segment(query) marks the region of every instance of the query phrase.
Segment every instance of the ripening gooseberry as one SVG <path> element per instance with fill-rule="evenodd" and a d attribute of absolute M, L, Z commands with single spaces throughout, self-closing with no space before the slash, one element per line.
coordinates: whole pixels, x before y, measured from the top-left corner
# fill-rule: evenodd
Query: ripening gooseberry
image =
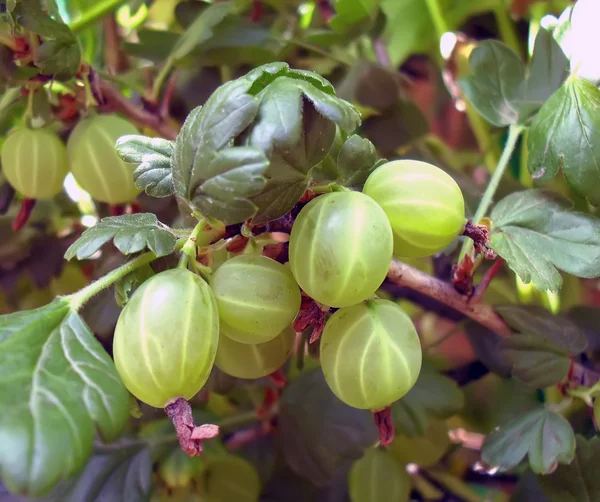
<path fill-rule="evenodd" d="M 141 401 L 158 408 L 163 408 L 170 402 L 179 397 L 189 399 L 199 391 L 207 380 L 214 362 L 219 339 L 219 321 L 216 303 L 209 286 L 200 277 L 185 269 L 171 269 L 155 275 L 142 284 L 135 292 L 120 314 L 115 331 L 113 352 L 116 368 L 128 390 Z"/>
<path fill-rule="evenodd" d="M 52 197 L 62 190 L 64 179 L 68 171 L 67 149 L 62 141 L 54 132 L 44 129 L 19 128 L 8 135 L 2 147 L 1 157 L 2 171 L 11 186 L 28 198 L 39 199 Z"/>
<path fill-rule="evenodd" d="M 338 310 L 327 322 L 321 338 L 321 363 L 325 379 L 333 392 L 340 400 L 355 408 L 377 411 L 386 407 L 406 394 L 415 383 L 420 371 L 422 359 L 420 342 L 415 328 L 409 316 L 393 301 L 376 299 Z"/>
<path fill-rule="evenodd" d="M 132 201 L 140 192 L 133 180 L 133 171 L 137 165 L 124 162 L 117 154 L 115 144 L 120 137 L 126 135 L 137 134 L 137 129 L 130 123 L 124 119 L 114 115 L 93 115 L 79 122 L 71 134 L 67 144 L 70 168 L 78 184 L 96 200 L 111 204 L 120 204 Z"/>
<path fill-rule="evenodd" d="M 450 440 L 448 434 L 448 428 L 446 424 L 443 420 L 433 418 L 429 418 L 430 422 L 424 436 L 410 436 L 402 434 L 396 434 L 393 440 L 389 446 L 389 450 L 400 463 L 407 465 L 412 463 L 424 468 L 436 465 L 444 455 L 450 446 Z"/>
<path fill-rule="evenodd" d="M 281 333 L 294 319 L 298 313 L 301 301 L 301 293 L 290 271 L 283 265 L 267 257 L 256 255 L 239 255 L 226 262 L 217 269 L 211 280 L 211 286 L 217 302 L 220 317 L 224 323 L 233 328 L 230 337 L 241 343 L 261 343 L 271 340 Z"/>
<path fill-rule="evenodd" d="M 208 502 L 258 502 L 261 490 L 261 484 L 259 476 L 254 466 L 243 458 L 233 455 L 223 455 L 209 460 L 208 464 L 202 473 L 201 481 L 202 499 Z"/>
<path fill-rule="evenodd" d="M 219 342 L 215 363 L 220 370 L 234 377 L 248 379 L 257 379 L 269 375 L 283 365 L 290 355 L 295 337 L 295 332 L 291 327 L 287 327 L 280 335 L 266 342 L 257 344 L 240 343 L 229 337 L 230 328 L 221 322 Z"/>
<path fill-rule="evenodd" d="M 349 494 L 352 502 L 370 502 L 381 501 L 408 502 L 411 489 L 411 483 L 410 478 L 404 467 L 388 451 L 373 448 L 367 451 L 363 457 L 353 463 L 349 475 Z"/>
<path fill-rule="evenodd" d="M 430 256 L 444 249 L 463 229 L 466 221 L 463 195 L 459 187 L 452 177 L 440 169 L 428 163 L 414 160 L 397 160 L 382 165 L 371 174 L 364 185 L 363 193 L 375 200 L 382 208 L 388 217 L 394 232 L 394 256 L 411 258 Z"/>
<path fill-rule="evenodd" d="M 315 300 L 327 306 L 340 308 L 354 305 L 373 295 L 386 277 L 392 257 L 393 235 L 388 219 L 380 207 L 370 198 L 361 193 L 348 191 L 331 193 L 315 198 L 302 209 L 296 219 L 290 236 L 289 251 L 289 261 L 293 275 L 302 289 Z"/>

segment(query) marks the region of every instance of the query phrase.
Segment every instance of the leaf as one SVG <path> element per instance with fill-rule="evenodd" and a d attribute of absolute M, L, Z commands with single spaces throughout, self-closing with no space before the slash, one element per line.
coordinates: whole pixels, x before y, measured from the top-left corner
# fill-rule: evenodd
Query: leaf
<path fill-rule="evenodd" d="M 587 306 L 573 306 L 565 315 L 580 328 L 585 334 L 588 344 L 588 349 L 592 351 L 600 350 L 600 308 Z"/>
<path fill-rule="evenodd" d="M 576 441 L 575 457 L 569 465 L 561 465 L 551 474 L 547 476 L 538 476 L 537 480 L 549 502 L 592 502 L 600 499 L 600 479 L 597 474 L 597 468 L 600 462 L 600 438 L 596 437 L 588 440 L 578 435 Z"/>
<path fill-rule="evenodd" d="M 394 421 L 399 433 L 411 436 L 423 436 L 426 432 L 430 421 L 429 416 L 445 419 L 461 411 L 464 405 L 464 393 L 453 380 L 441 374 L 431 364 L 424 364 L 413 388 L 402 398 L 392 405 Z"/>
<path fill-rule="evenodd" d="M 353 135 L 347 139 L 338 155 L 337 166 L 342 178 L 343 186 L 362 188 L 366 180 L 371 173 L 378 165 L 376 150 L 374 146 L 368 139 L 364 139 L 357 135 Z"/>
<path fill-rule="evenodd" d="M 119 443 L 111 445 L 111 449 L 98 448 L 90 458 L 84 469 L 76 478 L 62 483 L 55 487 L 49 495 L 41 499 L 36 499 L 36 502 L 97 502 L 123 500 L 130 502 L 144 502 L 148 500 L 152 486 L 152 461 L 149 449 L 140 445 L 128 446 L 126 441 L 120 441 L 124 445 L 119 449 Z"/>
<path fill-rule="evenodd" d="M 76 242 L 71 245 L 65 254 L 65 258 L 70 261 L 74 256 L 79 260 L 89 258 L 105 244 L 114 238 L 114 246 L 123 254 L 132 254 L 148 248 L 159 257 L 168 255 L 174 251 L 176 244 L 176 239 L 169 229 L 161 224 L 154 214 L 148 213 L 135 214 L 104 218 L 93 227 L 86 230 Z"/>
<path fill-rule="evenodd" d="M 192 183 L 192 206 L 197 208 L 206 216 L 217 219 L 227 224 L 239 223 L 255 215 L 257 207 L 248 198 L 260 192 L 266 184 L 266 179 L 263 175 L 269 166 L 269 162 L 263 151 L 257 148 L 247 147 L 233 147 L 219 151 L 208 163 L 195 171 Z"/>
<path fill-rule="evenodd" d="M 487 328 L 469 319 L 465 325 L 465 331 L 471 345 L 479 361 L 487 367 L 491 371 L 503 377 L 508 377 L 511 372 L 511 363 L 507 359 L 506 354 L 499 350 L 499 347 L 502 342 L 503 338 L 499 335 L 491 331 Z"/>
<path fill-rule="evenodd" d="M 551 97 L 554 92 L 558 90 L 569 75 L 569 61 L 558 43 L 554 38 L 550 32 L 541 27 L 536 37 L 529 72 L 527 83 L 527 99 L 534 102 L 544 103 Z"/>
<path fill-rule="evenodd" d="M 171 163 L 175 142 L 160 138 L 152 138 L 135 135 L 129 135 L 118 138 L 116 145 L 116 149 L 119 156 L 126 162 L 138 164 L 133 174 L 134 181 L 137 187 L 144 190 L 153 197 L 166 197 L 174 193 Z"/>
<path fill-rule="evenodd" d="M 285 390 L 280 401 L 279 430 L 278 437 L 285 460 L 295 473 L 309 480 L 316 486 L 325 486 L 336 471 L 348 469 L 353 461 L 361 457 L 365 449 L 377 441 L 377 434 L 370 412 L 351 408 L 337 399 L 326 384 L 321 371 L 317 370 L 304 373 L 294 380 Z"/>
<path fill-rule="evenodd" d="M 308 187 L 308 181 L 305 176 L 304 178 L 292 173 L 290 179 L 286 179 L 281 177 L 268 181 L 262 192 L 251 199 L 257 208 L 257 213 L 251 222 L 256 225 L 260 225 L 272 220 L 276 219 L 288 213 L 295 205 L 302 196 Z"/>
<path fill-rule="evenodd" d="M 356 31 L 357 26 L 366 20 L 373 21 L 377 18 L 379 0 L 338 0 L 335 5 L 336 15 L 328 22 L 334 31 L 343 33 L 350 31 Z"/>
<path fill-rule="evenodd" d="M 155 273 L 151 266 L 148 263 L 147 265 L 137 268 L 115 284 L 114 292 L 115 296 L 115 300 L 120 307 L 124 307 L 131 297 L 134 290 L 146 280 L 153 276 Z"/>
<path fill-rule="evenodd" d="M 528 333 L 519 333 L 502 340 L 498 347 L 499 352 L 510 364 L 512 376 L 535 388 L 544 388 L 552 386 L 566 378 L 570 365 L 569 353 L 544 336 Z"/>
<path fill-rule="evenodd" d="M 586 350 L 587 344 L 587 340 L 584 332 L 578 327 L 576 323 L 565 317 L 554 315 L 546 309 L 538 306 L 508 305 L 504 306 L 496 306 L 495 309 L 512 328 L 521 333 L 530 333 L 547 338 L 562 349 L 572 354 L 578 354 Z"/>
<path fill-rule="evenodd" d="M 511 269 L 526 283 L 532 282 L 538 290 L 558 291 L 563 281 L 557 268 L 578 277 L 592 278 L 600 276 L 600 220 L 592 216 L 569 210 L 563 201 L 556 196 L 539 190 L 528 190 L 514 193 L 501 200 L 491 211 L 492 227 L 491 247 L 504 258 Z"/>
<path fill-rule="evenodd" d="M 600 106 L 600 90 L 586 80 L 579 78 L 570 78 L 545 104 L 534 119 L 528 137 L 528 148 L 530 152 L 528 163 L 528 169 L 537 184 L 543 184 L 555 176 L 561 168 L 567 181 L 580 196 L 587 197 L 592 204 L 600 205 L 600 134 L 600 115 L 596 112 Z"/>
<path fill-rule="evenodd" d="M 0 471 L 9 490 L 35 496 L 44 495 L 59 481 L 75 474 L 83 465 L 92 451 L 95 432 L 99 432 L 105 441 L 112 441 L 119 435 L 129 419 L 129 395 L 118 377 L 112 361 L 77 313 L 71 311 L 67 299 L 60 298 L 39 309 L 0 316 L 0 401 L 3 405 L 3 412 L 0 416 Z"/>
<path fill-rule="evenodd" d="M 487 463 L 505 470 L 515 468 L 528 454 L 530 467 L 537 474 L 547 474 L 556 469 L 558 463 L 567 464 L 573 460 L 575 453 L 575 435 L 568 421 L 560 415 L 545 408 L 538 408 L 514 418 L 504 425 L 497 428 L 488 435 L 482 447 L 482 459 Z"/>
<path fill-rule="evenodd" d="M 177 42 L 173 48 L 170 56 L 173 60 L 177 61 L 185 57 L 194 49 L 207 40 L 212 36 L 214 27 L 223 21 L 226 16 L 231 13 L 234 7 L 234 2 L 229 2 L 224 2 L 213 4 L 207 7 L 199 14 Z"/>
<path fill-rule="evenodd" d="M 526 96 L 527 89 L 525 77 L 525 68 L 519 56 L 511 49 L 500 41 L 489 40 L 480 43 L 470 56 L 469 61 L 472 74 L 459 80 L 459 84 L 466 96 L 480 114 L 488 121 L 498 127 L 525 122 L 542 103 L 530 102 Z"/>

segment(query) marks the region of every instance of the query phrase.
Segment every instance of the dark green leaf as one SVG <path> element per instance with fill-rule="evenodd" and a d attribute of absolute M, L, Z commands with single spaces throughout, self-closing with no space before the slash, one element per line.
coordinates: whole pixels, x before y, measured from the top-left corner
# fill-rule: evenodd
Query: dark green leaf
<path fill-rule="evenodd" d="M 513 494 L 511 495 L 510 502 L 549 502 L 547 498 L 543 494 L 535 476 L 530 469 L 521 476 Z"/>
<path fill-rule="evenodd" d="M 71 311 L 67 299 L 57 299 L 53 303 L 36 310 L 16 313 L 0 317 L 0 401 L 4 407 L 0 418 L 0 464 L 3 480 L 10 490 L 36 496 L 44 494 L 59 481 L 73 475 L 83 466 L 91 452 L 96 431 L 108 442 L 117 438 L 129 419 L 129 396 L 117 374 L 112 361 L 79 316 Z"/>
<path fill-rule="evenodd" d="M 491 371 L 503 377 L 508 377 L 511 372 L 511 363 L 506 358 L 506 354 L 498 350 L 503 338 L 485 327 L 469 319 L 465 326 L 465 331 L 472 347 L 478 359 L 482 363 Z"/>
<path fill-rule="evenodd" d="M 153 276 L 155 273 L 150 264 L 137 268 L 115 284 L 115 300 L 120 307 L 124 307 L 131 297 L 134 290 L 146 280 Z"/>
<path fill-rule="evenodd" d="M 482 116 L 492 124 L 500 127 L 525 122 L 536 109 L 544 103 L 530 102 L 526 96 L 527 90 L 527 84 L 525 78 L 525 67 L 519 56 L 511 49 L 501 42 L 493 40 L 483 42 L 474 50 L 469 59 L 472 74 L 461 79 L 459 84 L 468 99 Z"/>
<path fill-rule="evenodd" d="M 42 9 L 38 0 L 19 0 L 16 5 L 14 12 L 18 24 L 27 29 L 43 37 L 65 42 L 69 42 L 74 39 L 74 35 L 66 24 L 53 19 Z"/>
<path fill-rule="evenodd" d="M 430 416 L 441 418 L 447 418 L 462 410 L 464 403 L 464 396 L 462 391 L 453 380 L 441 374 L 430 364 L 424 364 L 413 388 L 402 398 L 392 405 L 394 421 L 399 433 L 411 436 L 422 436 L 426 433 Z"/>
<path fill-rule="evenodd" d="M 528 146 L 530 153 L 528 163 L 528 169 L 537 183 L 543 184 L 556 175 L 561 168 L 565 178 L 578 194 L 589 199 L 592 204 L 600 204 L 600 125 L 600 114 L 596 113 L 600 106 L 600 90 L 586 80 L 579 78 L 571 78 L 546 102 L 533 121 L 528 137 Z"/>
<path fill-rule="evenodd" d="M 338 96 L 351 102 L 382 111 L 392 106 L 400 99 L 401 92 L 401 74 L 398 72 L 370 61 L 361 60 L 351 68 L 344 78 L 336 88 Z"/>
<path fill-rule="evenodd" d="M 161 62 L 168 58 L 179 39 L 179 34 L 169 31 L 145 29 L 140 29 L 137 33 L 137 43 L 125 42 L 123 45 L 124 50 L 129 54 L 136 57 L 147 59 L 153 62 Z"/>
<path fill-rule="evenodd" d="M 559 45 L 550 32 L 543 28 L 541 28 L 536 36 L 533 53 L 530 65 L 529 76 L 527 82 L 527 97 L 529 101 L 544 103 L 557 91 L 569 75 L 569 61 Z"/>
<path fill-rule="evenodd" d="M 104 218 L 98 224 L 86 230 L 78 240 L 70 246 L 65 255 L 66 260 L 70 260 L 75 257 L 80 260 L 89 258 L 105 244 L 113 238 L 115 247 L 124 254 L 132 254 L 148 248 L 158 256 L 166 256 L 174 251 L 176 243 L 176 239 L 169 229 L 161 224 L 154 214 L 148 213 L 135 214 Z"/>
<path fill-rule="evenodd" d="M 575 457 L 569 465 L 561 465 L 549 476 L 538 476 L 537 480 L 549 502 L 594 502 L 600 499 L 600 478 L 597 474 L 597 470 L 600 463 L 600 438 L 596 437 L 587 440 L 581 436 L 577 436 L 576 443 Z"/>
<path fill-rule="evenodd" d="M 353 461 L 361 457 L 365 449 L 376 442 L 377 434 L 369 411 L 351 408 L 337 399 L 330 390 L 323 377 L 322 372 L 318 370 L 304 373 L 287 386 L 280 401 L 279 428 L 278 438 L 281 444 L 281 451 L 288 465 L 298 474 L 318 486 L 325 486 L 336 471 L 347 469 Z"/>
<path fill-rule="evenodd" d="M 337 165 L 344 186 L 362 188 L 367 178 L 378 165 L 377 158 L 377 154 L 374 146 L 368 139 L 364 139 L 357 135 L 353 135 L 346 140 L 338 156 Z"/>
<path fill-rule="evenodd" d="M 233 9 L 235 5 L 234 2 L 226 2 L 228 1 L 214 4 L 202 10 L 178 41 L 173 48 L 170 57 L 176 61 L 185 57 L 193 50 L 212 36 L 213 28 L 221 22 Z"/>
<path fill-rule="evenodd" d="M 521 333 L 529 333 L 547 338 L 562 349 L 572 354 L 578 354 L 582 352 L 586 349 L 587 343 L 585 333 L 573 322 L 567 318 L 555 315 L 543 308 L 538 306 L 510 305 L 498 306 L 495 309 L 513 329 Z"/>
<path fill-rule="evenodd" d="M 575 306 L 568 311 L 566 315 L 573 322 L 584 332 L 587 339 L 590 350 L 595 351 L 600 350 L 600 308 L 587 306 Z"/>
<path fill-rule="evenodd" d="M 269 166 L 269 162 L 263 151 L 257 148 L 247 147 L 233 147 L 218 151 L 207 164 L 202 164 L 195 168 L 191 184 L 192 193 L 191 197 L 193 206 L 206 216 L 217 219 L 227 224 L 238 223 L 252 217 L 256 213 L 257 207 L 248 198 L 261 192 L 266 183 L 266 179 L 263 175 Z"/>
<path fill-rule="evenodd" d="M 283 177 L 279 177 L 268 181 L 265 187 L 261 193 L 251 199 L 257 208 L 257 214 L 253 219 L 253 224 L 259 225 L 280 217 L 288 213 L 295 205 L 302 196 L 308 187 L 308 180 L 304 177 L 291 172 L 289 180 Z"/>
<path fill-rule="evenodd" d="M 188 116 L 176 140 L 172 163 L 174 184 L 176 193 L 185 199 L 191 200 L 192 186 L 192 178 L 202 179 L 202 170 L 222 148 L 230 146 L 234 138 L 250 125 L 256 116 L 258 109 L 258 100 L 254 97 L 247 94 L 251 83 L 241 79 L 223 85 L 213 93 L 204 106 L 195 108 Z"/>
<path fill-rule="evenodd" d="M 553 471 L 558 463 L 567 464 L 573 460 L 575 452 L 575 435 L 568 421 L 559 414 L 544 408 L 539 408 L 514 418 L 504 425 L 491 432 L 487 437 L 482 448 L 482 459 L 488 464 L 505 469 L 511 469 L 515 467 L 528 455 L 530 465 L 533 471 L 539 474 L 546 474 Z"/>
<path fill-rule="evenodd" d="M 287 63 L 280 62 L 266 64 L 251 71 L 243 78 L 247 81 L 253 83 L 248 93 L 254 96 L 257 95 L 275 80 L 281 77 L 287 77 L 291 79 L 302 81 L 310 84 L 322 92 L 335 97 L 335 91 L 331 83 L 317 73 L 305 70 L 291 69 Z"/>
<path fill-rule="evenodd" d="M 86 465 L 84 470 L 73 480 L 59 484 L 48 496 L 36 502 L 96 502 L 126 500 L 128 502 L 144 502 L 148 500 L 152 486 L 152 460 L 148 448 L 138 446 L 128 446 L 125 439 L 121 449 L 119 443 L 112 445 L 110 449 L 104 449 L 99 446 Z"/>
<path fill-rule="evenodd" d="M 121 136 L 116 144 L 117 153 L 126 162 L 139 164 L 134 172 L 133 177 L 137 187 L 144 190 L 153 197 L 165 197 L 171 195 L 174 191 L 171 163 L 175 142 L 159 138 L 152 138 L 134 135 Z"/>
<path fill-rule="evenodd" d="M 569 352 L 559 347 L 551 340 L 543 336 L 529 333 L 514 334 L 500 342 L 498 349 L 504 359 L 510 363 L 512 375 L 532 387 L 539 388 L 544 388 L 552 386 L 566 378 L 570 365 Z"/>
<path fill-rule="evenodd" d="M 505 259 L 510 268 L 526 283 L 532 282 L 540 290 L 558 291 L 563 281 L 557 268 L 578 277 L 591 278 L 600 276 L 600 220 L 592 216 L 572 211 L 557 196 L 537 190 L 528 190 L 511 194 L 500 201 L 491 212 L 491 218 L 493 222 L 491 242 L 492 248 Z"/>

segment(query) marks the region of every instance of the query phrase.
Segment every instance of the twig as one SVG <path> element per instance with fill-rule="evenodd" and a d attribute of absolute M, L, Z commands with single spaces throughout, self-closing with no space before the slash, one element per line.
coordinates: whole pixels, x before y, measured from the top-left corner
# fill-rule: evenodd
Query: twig
<path fill-rule="evenodd" d="M 109 109 L 121 112 L 140 125 L 148 127 L 154 130 L 163 137 L 167 139 L 173 140 L 177 137 L 177 132 L 168 121 L 167 119 L 138 107 L 133 104 L 108 82 L 98 77 L 98 87 L 103 97 L 103 102 L 100 108 Z"/>
<path fill-rule="evenodd" d="M 475 304 L 479 302 L 482 298 L 485 292 L 489 286 L 492 280 L 501 268 L 504 262 L 503 258 L 498 258 L 488 270 L 487 270 L 477 286 L 473 294 L 470 299 L 470 304 Z"/>
<path fill-rule="evenodd" d="M 391 265 L 387 276 L 390 281 L 399 286 L 404 286 L 424 294 L 460 312 L 503 337 L 511 336 L 512 330 L 490 306 L 485 304 L 473 304 L 469 302 L 469 297 L 459 294 L 452 285 L 448 284 L 404 263 L 394 260 Z"/>

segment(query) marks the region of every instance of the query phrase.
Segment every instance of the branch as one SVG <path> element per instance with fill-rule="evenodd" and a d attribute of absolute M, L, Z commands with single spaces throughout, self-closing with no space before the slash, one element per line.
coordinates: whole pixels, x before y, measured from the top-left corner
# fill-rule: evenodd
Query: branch
<path fill-rule="evenodd" d="M 169 122 L 167 117 L 162 117 L 136 106 L 125 97 L 114 87 L 104 79 L 97 77 L 97 87 L 102 96 L 102 100 L 101 108 L 121 112 L 140 125 L 153 129 L 165 139 L 174 140 L 177 135 L 177 131 Z"/>
<path fill-rule="evenodd" d="M 396 285 L 406 287 L 424 294 L 458 311 L 481 324 L 502 337 L 510 336 L 512 332 L 510 328 L 490 306 L 485 304 L 473 304 L 469 302 L 469 297 L 459 294 L 452 285 L 448 284 L 404 263 L 394 260 L 391 265 L 387 276 L 390 281 Z"/>

